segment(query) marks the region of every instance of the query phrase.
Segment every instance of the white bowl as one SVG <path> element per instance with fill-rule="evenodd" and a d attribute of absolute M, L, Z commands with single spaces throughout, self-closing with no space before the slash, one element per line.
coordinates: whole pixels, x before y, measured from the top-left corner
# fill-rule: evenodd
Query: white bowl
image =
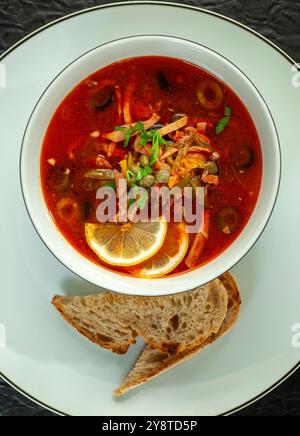
<path fill-rule="evenodd" d="M 67 267 L 79 276 L 96 285 L 116 292 L 140 295 L 164 295 L 185 291 L 211 281 L 235 265 L 252 247 L 263 231 L 271 215 L 279 189 L 281 166 L 280 147 L 275 125 L 265 101 L 251 81 L 232 63 L 217 53 L 199 44 L 177 38 L 162 36 L 136 36 L 115 41 L 98 47 L 81 56 L 59 74 L 42 95 L 31 116 L 25 132 L 21 154 L 21 182 L 25 203 L 33 224 L 41 238 L 54 255 Z M 122 59 L 147 55 L 168 56 L 186 60 L 205 69 L 221 79 L 239 96 L 249 111 L 257 129 L 262 147 L 263 161 L 263 174 L 261 190 L 257 204 L 249 221 L 237 239 L 223 253 L 205 265 L 195 270 L 172 277 L 148 280 L 125 276 L 107 270 L 93 263 L 76 251 L 65 239 L 55 225 L 45 204 L 40 183 L 40 157 L 43 140 L 50 121 L 62 100 L 83 79 L 105 66 Z"/>

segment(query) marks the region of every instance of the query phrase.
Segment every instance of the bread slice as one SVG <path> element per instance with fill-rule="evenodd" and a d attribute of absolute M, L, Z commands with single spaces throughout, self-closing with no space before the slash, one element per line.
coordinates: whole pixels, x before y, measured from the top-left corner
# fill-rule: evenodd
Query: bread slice
<path fill-rule="evenodd" d="M 153 297 L 140 297 L 109 293 L 105 293 L 83 297 L 54 297 L 53 303 L 65 319 L 82 334 L 97 344 L 120 354 L 125 353 L 130 345 L 135 342 L 136 336 L 141 336 L 151 346 L 163 352 L 174 353 L 193 348 L 201 343 L 211 335 L 218 332 L 226 314 L 228 301 L 228 296 L 226 290 L 221 281 L 217 279 L 206 285 L 184 293 L 169 296 Z"/>
<path fill-rule="evenodd" d="M 70 297 L 54 296 L 52 303 L 65 319 L 68 322 L 81 334 L 99 346 L 109 349 L 115 353 L 122 354 L 126 353 L 130 345 L 136 342 L 137 333 L 127 326 L 121 324 L 118 320 L 118 316 L 113 316 L 110 312 L 110 306 L 106 311 L 105 307 L 109 304 L 105 300 L 106 293 L 87 297 Z M 103 307 L 99 311 L 99 306 Z"/>
<path fill-rule="evenodd" d="M 228 293 L 228 310 L 224 321 L 218 333 L 214 333 L 206 340 L 204 342 L 193 349 L 188 350 L 173 354 L 162 353 L 162 352 L 147 345 L 139 356 L 133 368 L 123 382 L 114 392 L 114 396 L 120 396 L 143 383 L 148 381 L 179 364 L 193 357 L 194 356 L 206 347 L 214 342 L 227 332 L 234 324 L 237 320 L 241 303 L 240 294 L 234 278 L 230 273 L 227 273 L 220 277 L 220 278 Z"/>

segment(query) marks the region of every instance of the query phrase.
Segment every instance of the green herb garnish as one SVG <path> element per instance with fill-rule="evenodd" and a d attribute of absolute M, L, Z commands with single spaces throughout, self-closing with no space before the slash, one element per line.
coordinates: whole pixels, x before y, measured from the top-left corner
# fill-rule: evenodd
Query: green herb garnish
<path fill-rule="evenodd" d="M 155 130 L 150 132 L 152 135 L 152 142 L 151 153 L 149 163 L 149 165 L 153 165 L 158 159 L 159 153 L 159 146 L 162 145 L 166 144 L 166 141 L 163 139 L 158 130 Z"/>
<path fill-rule="evenodd" d="M 129 170 L 126 171 L 126 175 L 128 182 L 132 182 L 132 181 L 136 182 L 140 182 L 144 177 L 152 173 L 153 173 L 152 167 L 148 166 L 144 168 L 140 168 L 138 167 L 133 170 L 135 171 Z"/>
<path fill-rule="evenodd" d="M 144 177 L 153 173 L 153 171 L 151 167 L 149 166 L 148 166 L 142 169 L 143 178 Z"/>
<path fill-rule="evenodd" d="M 152 143 L 150 156 L 149 163 L 150 166 L 154 164 L 158 159 L 159 153 L 159 146 L 162 145 L 166 144 L 166 142 L 161 135 L 159 131 L 160 130 L 149 130 L 151 131 L 146 131 L 142 132 L 141 137 L 139 144 L 143 146 L 145 146 L 148 142 Z"/>
<path fill-rule="evenodd" d="M 144 208 L 146 205 L 148 201 L 149 197 L 148 198 L 148 193 L 146 192 L 144 192 L 139 198 L 137 201 L 137 206 L 140 210 L 144 209 Z"/>
<path fill-rule="evenodd" d="M 151 139 L 149 132 L 148 132 L 144 130 L 144 131 L 141 132 L 141 137 L 139 143 L 139 145 L 143 146 L 147 146 L 146 145 Z"/>
<path fill-rule="evenodd" d="M 132 179 L 135 179 L 135 175 L 131 170 L 127 170 L 126 172 L 126 176 L 128 181 L 131 182 Z"/>
<path fill-rule="evenodd" d="M 222 133 L 229 122 L 230 120 L 232 111 L 230 107 L 227 106 L 225 107 L 224 116 L 218 123 L 215 130 L 216 134 L 218 135 Z"/>
<path fill-rule="evenodd" d="M 224 111 L 225 116 L 231 116 L 232 111 L 230 107 L 226 106 L 225 109 L 225 113 Z"/>
<path fill-rule="evenodd" d="M 132 135 L 140 131 L 143 132 L 145 132 L 144 124 L 140 121 L 135 124 L 136 125 L 126 126 L 117 126 L 113 129 L 116 131 L 123 131 L 124 133 L 125 140 L 124 142 L 124 146 L 127 147 L 131 138 Z"/>
<path fill-rule="evenodd" d="M 136 175 L 136 181 L 138 182 L 142 180 L 145 177 L 153 172 L 152 168 L 149 166 L 148 166 L 144 168 L 139 168 L 139 170 L 137 174 Z"/>
<path fill-rule="evenodd" d="M 129 143 L 131 136 L 136 133 L 140 132 L 141 137 L 139 143 L 141 146 L 145 146 L 148 142 L 152 143 L 150 159 L 149 164 L 151 166 L 157 161 L 159 153 L 159 146 L 165 144 L 166 142 L 162 137 L 158 130 L 154 130 L 146 131 L 143 122 L 139 121 L 135 125 L 127 127 L 128 126 L 117 126 L 113 129 L 116 131 L 123 131 L 125 139 L 124 146 L 127 147 Z"/>
<path fill-rule="evenodd" d="M 103 185 L 106 187 L 107 187 L 111 188 L 116 189 L 116 184 L 113 182 L 108 182 Z"/>
<path fill-rule="evenodd" d="M 128 202 L 128 206 L 129 208 L 134 204 L 136 200 L 134 199 L 129 199 Z"/>
<path fill-rule="evenodd" d="M 130 207 L 134 204 L 136 203 L 138 209 L 142 210 L 145 206 L 147 203 L 149 198 L 148 193 L 149 192 L 145 191 L 136 199 L 129 199 L 128 203 L 128 207 Z M 140 188 L 139 187 L 138 185 L 133 185 L 132 190 L 135 195 L 136 190 Z"/>

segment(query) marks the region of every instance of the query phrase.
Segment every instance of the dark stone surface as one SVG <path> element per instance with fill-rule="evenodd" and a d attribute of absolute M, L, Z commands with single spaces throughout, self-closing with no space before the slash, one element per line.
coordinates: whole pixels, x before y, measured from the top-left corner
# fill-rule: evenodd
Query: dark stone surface
<path fill-rule="evenodd" d="M 181 3 L 185 3 L 206 8 L 231 17 L 247 25 L 267 37 L 284 50 L 298 62 L 300 62 L 300 0 L 189 0 Z M 70 13 L 100 4 L 108 3 L 110 1 L 84 0 L 59 0 L 46 2 L 42 0 L 0 0 L 0 52 L 6 49 L 23 37 L 46 23 Z M 300 370 L 286 382 L 266 397 L 235 415 L 243 416 L 300 416 Z M 5 383 L 0 381 L 0 416 L 48 416 L 52 414 L 28 400 Z"/>

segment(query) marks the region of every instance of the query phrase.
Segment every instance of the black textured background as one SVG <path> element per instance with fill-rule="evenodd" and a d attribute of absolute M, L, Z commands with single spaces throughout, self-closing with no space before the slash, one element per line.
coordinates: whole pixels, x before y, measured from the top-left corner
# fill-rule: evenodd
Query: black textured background
<path fill-rule="evenodd" d="M 267 37 L 288 53 L 295 61 L 300 62 L 300 0 L 189 0 L 182 3 L 203 7 L 231 17 L 247 25 Z M 104 1 L 90 0 L 58 0 L 54 1 L 36 0 L 0 0 L 0 53 L 9 47 L 20 39 L 41 26 L 65 15 L 94 5 L 109 3 L 109 0 Z M 253 405 L 236 414 L 242 416 L 300 416 L 300 370 L 286 382 L 266 397 Z M 15 391 L 4 382 L 0 381 L 0 416 L 51 416 L 52 414 L 31 402 Z"/>

